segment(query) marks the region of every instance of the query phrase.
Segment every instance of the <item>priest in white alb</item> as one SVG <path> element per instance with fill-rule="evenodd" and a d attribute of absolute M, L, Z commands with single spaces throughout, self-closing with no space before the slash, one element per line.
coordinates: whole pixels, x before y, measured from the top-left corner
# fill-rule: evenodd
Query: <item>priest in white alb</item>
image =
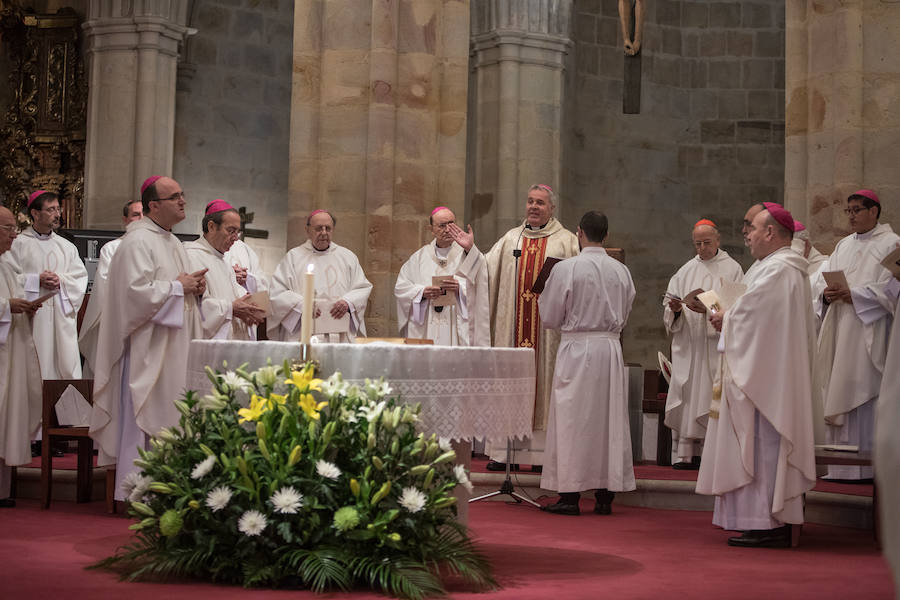
<path fill-rule="evenodd" d="M 576 515 L 580 513 L 578 502 L 582 491 L 595 490 L 595 514 L 610 514 L 614 492 L 635 490 L 628 412 L 628 388 L 620 337 L 632 307 L 635 290 L 629 270 L 621 263 L 608 255 L 603 247 L 608 229 L 607 217 L 599 211 L 590 211 L 582 217 L 577 234 L 582 253 L 554 265 L 539 300 L 542 326 L 561 330 L 551 396 L 541 488 L 560 491 L 560 501 L 543 509 L 554 514 Z"/>
<path fill-rule="evenodd" d="M 111 262 L 108 287 L 103 307 L 97 351 L 90 433 L 99 449 L 98 465 L 116 463 L 116 500 L 125 500 L 121 484 L 129 474 L 138 470 L 132 463 L 138 456 L 137 447 L 148 447 L 149 438 L 163 428 L 177 424 L 178 414 L 173 402 L 184 393 L 189 345 L 197 322 L 197 298 L 205 292 L 205 270 L 191 272 L 189 259 L 181 242 L 170 229 L 185 218 L 185 196 L 178 182 L 168 177 L 152 176 L 143 183 L 141 190 L 144 218 L 131 224 Z"/>
<path fill-rule="evenodd" d="M 884 285 L 892 275 L 879 262 L 900 244 L 900 239 L 889 224 L 878 223 L 882 208 L 874 191 L 863 189 L 849 195 L 846 211 L 850 227 L 854 232 L 840 241 L 813 281 L 814 308 L 821 321 L 814 371 L 814 383 L 824 402 L 825 438 L 826 443 L 856 446 L 862 451 L 871 451 L 874 437 L 874 418 L 885 360 L 894 304 L 884 293 Z M 872 478 L 872 468 L 855 466 L 828 466 L 828 479 L 855 480 Z M 842 271 L 849 287 L 826 285 L 823 273 Z"/>
<path fill-rule="evenodd" d="M 99 333 L 100 311 L 107 286 L 109 265 L 122 239 L 120 237 L 106 243 L 102 246 L 89 297 L 79 333 L 79 347 L 85 360 L 84 371 L 84 377 L 92 377 L 94 361 L 96 356 L 97 337 Z M 141 201 L 133 201 L 125 204 L 123 208 L 123 227 L 127 227 L 129 223 L 141 219 L 143 215 Z"/>
<path fill-rule="evenodd" d="M 332 319 L 344 319 L 349 312 L 349 323 L 345 331 L 323 333 L 322 338 L 336 342 L 346 342 L 366 334 L 364 317 L 367 301 L 373 285 L 365 277 L 359 261 L 353 252 L 333 242 L 332 237 L 336 224 L 334 217 L 327 211 L 319 209 L 312 212 L 307 219 L 307 241 L 289 251 L 276 268 L 271 281 L 270 294 L 272 312 L 267 322 L 268 337 L 273 340 L 294 341 L 299 339 L 300 334 L 303 298 L 302 291 L 302 278 L 311 266 L 314 274 L 317 316 L 327 309 Z"/>
<path fill-rule="evenodd" d="M 3 383 L 0 387 L 0 508 L 15 508 L 15 500 L 10 497 L 12 478 L 12 467 L 30 464 L 32 460 L 30 442 L 39 426 L 41 415 L 42 390 L 40 369 L 32 335 L 32 317 L 41 304 L 24 299 L 23 276 L 12 263 L 0 260 L 0 379 Z M 7 254 L 17 235 L 16 221 L 11 211 L 0 204 L 0 256 Z"/>
<path fill-rule="evenodd" d="M 765 203 L 748 227 L 747 241 L 756 266 L 744 276 L 745 292 L 727 311 L 711 313 L 710 320 L 721 332 L 722 374 L 712 393 L 717 409 L 711 410 L 696 489 L 698 493 L 716 496 L 712 523 L 725 529 L 743 531 L 741 536 L 729 538 L 728 545 L 758 547 L 789 547 L 792 541 L 790 524 L 803 524 L 803 495 L 814 487 L 816 477 L 814 451 L 814 406 L 810 373 L 815 331 L 805 259 L 791 250 L 793 219 L 789 212 L 775 203 Z"/>
<path fill-rule="evenodd" d="M 536 184 L 529 187 L 525 207 L 526 216 L 523 223 L 505 233 L 487 253 L 492 341 L 495 347 L 531 348 L 535 351 L 536 369 L 536 391 L 532 436 L 523 442 L 516 441 L 514 462 L 541 466 L 555 360 L 560 337 L 557 330 L 542 328 L 538 307 L 539 295 L 531 291 L 546 259 L 550 257 L 565 259 L 576 255 L 579 249 L 577 237 L 553 217 L 556 206 L 556 193 L 546 184 Z M 503 470 L 506 453 L 506 440 L 490 440 L 485 449 L 490 454 L 489 470 Z"/>
<path fill-rule="evenodd" d="M 84 298 L 88 280 L 87 271 L 74 244 L 55 233 L 60 224 L 60 203 L 55 193 L 38 190 L 30 195 L 27 208 L 32 224 L 23 230 L 13 243 L 12 248 L 5 258 L 16 264 L 24 275 L 25 299 L 33 300 L 52 294 L 34 316 L 33 335 L 39 358 L 42 377 L 46 379 L 81 379 L 82 372 L 77 335 L 77 314 Z"/>
<path fill-rule="evenodd" d="M 206 269 L 206 289 L 199 306 L 200 323 L 194 335 L 207 339 L 251 340 L 256 338 L 251 333 L 251 328 L 261 323 L 265 317 L 265 311 L 251 301 L 250 294 L 237 283 L 235 271 L 225 257 L 225 253 L 237 239 L 240 232 L 240 213 L 224 200 L 217 199 L 207 204 L 201 224 L 203 234 L 199 239 L 183 244 L 189 257 L 191 272 Z"/>
<path fill-rule="evenodd" d="M 475 245 L 471 225 L 465 232 L 456 224 L 454 212 L 442 206 L 434 209 L 429 218 L 429 225 L 434 239 L 413 254 L 400 270 L 394 290 L 397 302 L 399 331 L 402 337 L 432 339 L 436 345 L 466 346 L 490 346 L 488 283 L 486 260 Z M 444 294 L 453 294 L 455 298 L 454 306 L 436 306 L 431 303 Z M 433 277 L 444 277 L 440 286 L 433 285 Z"/>
<path fill-rule="evenodd" d="M 713 380 L 719 368 L 719 354 L 716 349 L 718 334 L 708 321 L 702 302 L 693 299 L 683 302 L 690 293 L 699 289 L 705 291 L 717 289 L 724 283 L 739 282 L 744 274 L 739 264 L 720 248 L 720 235 L 716 226 L 710 219 L 701 219 L 693 226 L 692 239 L 696 255 L 681 267 L 670 280 L 663 303 L 664 309 L 663 321 L 667 331 L 672 336 L 671 351 L 672 373 L 666 400 L 665 423 L 672 431 L 673 468 L 696 470 L 699 464 L 711 400 Z"/>

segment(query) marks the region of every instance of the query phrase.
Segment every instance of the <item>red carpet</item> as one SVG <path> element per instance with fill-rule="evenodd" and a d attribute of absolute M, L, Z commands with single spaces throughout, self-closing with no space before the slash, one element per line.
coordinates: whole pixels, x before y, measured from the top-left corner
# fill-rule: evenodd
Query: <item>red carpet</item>
<path fill-rule="evenodd" d="M 528 506 L 491 502 L 471 504 L 471 528 L 495 566 L 495 574 L 505 589 L 487 594 L 474 594 L 459 586 L 450 589 L 452 599 L 545 600 L 612 598 L 658 599 L 663 598 L 734 599 L 783 598 L 816 600 L 846 598 L 889 599 L 892 595 L 889 572 L 873 543 L 871 532 L 814 525 L 805 525 L 800 548 L 789 550 L 736 549 L 725 546 L 729 534 L 711 526 L 709 512 L 668 511 L 616 506 L 612 516 L 603 517 L 590 514 L 591 502 L 582 503 L 583 516 L 567 517 L 544 514 Z M 315 598 L 309 592 L 253 590 L 188 582 L 173 584 L 119 582 L 113 573 L 84 570 L 84 566 L 109 554 L 128 539 L 128 519 L 105 515 L 102 502 L 80 505 L 58 501 L 49 512 L 39 510 L 35 501 L 21 501 L 18 508 L 0 510 L 0 599 L 36 598 L 158 600 L 202 599 Z M 368 592 L 324 597 L 385 598 Z"/>

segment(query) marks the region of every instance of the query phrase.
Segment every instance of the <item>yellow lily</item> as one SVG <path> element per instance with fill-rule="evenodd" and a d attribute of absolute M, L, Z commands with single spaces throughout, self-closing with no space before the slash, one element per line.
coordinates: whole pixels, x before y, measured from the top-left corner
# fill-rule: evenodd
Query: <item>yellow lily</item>
<path fill-rule="evenodd" d="M 281 405 L 284 405 L 286 401 L 287 397 L 286 395 L 281 395 L 272 393 L 271 395 L 270 393 L 269 399 Z"/>
<path fill-rule="evenodd" d="M 247 408 L 242 408 L 237 411 L 240 417 L 239 423 L 243 423 L 249 421 L 257 421 L 263 414 L 269 410 L 269 400 L 254 394 L 251 397 L 250 406 Z"/>
<path fill-rule="evenodd" d="M 318 402 L 317 404 L 312 394 L 306 393 L 301 395 L 298 404 L 301 409 L 306 413 L 309 418 L 316 420 L 320 419 L 319 411 L 323 408 L 328 405 L 328 402 Z"/>
<path fill-rule="evenodd" d="M 322 379 L 313 378 L 313 367 L 309 364 L 308 366 L 299 371 L 291 371 L 291 379 L 286 379 L 284 383 L 290 385 L 292 385 L 303 391 L 316 390 L 321 390 Z"/>

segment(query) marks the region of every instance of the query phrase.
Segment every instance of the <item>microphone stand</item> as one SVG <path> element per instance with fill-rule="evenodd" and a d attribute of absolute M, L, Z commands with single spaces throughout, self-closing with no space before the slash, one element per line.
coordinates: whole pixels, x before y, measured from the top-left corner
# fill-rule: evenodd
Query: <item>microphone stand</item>
<path fill-rule="evenodd" d="M 473 498 L 469 499 L 469 503 L 480 501 L 499 495 L 507 495 L 511 497 L 518 503 L 524 502 L 537 508 L 541 508 L 540 504 L 514 491 L 514 487 L 510 477 L 512 454 L 512 439 L 508 437 L 506 447 L 505 474 L 505 478 L 498 490 Z M 517 286 L 518 276 L 518 265 L 522 250 L 518 247 L 525 229 L 531 227 L 526 224 L 522 229 L 517 240 L 513 253 L 515 260 L 514 278 L 513 280 L 514 286 Z M 515 293 L 513 296 L 515 305 Z"/>

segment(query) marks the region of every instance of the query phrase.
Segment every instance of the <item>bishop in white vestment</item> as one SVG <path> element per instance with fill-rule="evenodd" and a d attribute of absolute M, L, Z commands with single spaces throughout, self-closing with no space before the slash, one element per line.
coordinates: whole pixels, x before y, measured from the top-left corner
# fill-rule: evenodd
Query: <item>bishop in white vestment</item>
<path fill-rule="evenodd" d="M 56 194 L 40 190 L 31 194 L 27 208 L 33 222 L 16 239 L 5 259 L 15 263 L 24 275 L 25 298 L 32 301 L 52 293 L 35 315 L 33 326 L 33 336 L 39 359 L 42 377 L 46 379 L 81 379 L 82 373 L 77 333 L 77 314 L 84 298 L 88 280 L 87 271 L 74 245 L 54 232 L 60 221 L 60 206 Z"/>
<path fill-rule="evenodd" d="M 719 348 L 723 351 L 721 383 L 713 390 L 718 409 L 711 411 L 696 489 L 698 493 L 716 496 L 713 523 L 725 529 L 744 531 L 742 536 L 728 539 L 729 546 L 788 547 L 791 543 L 790 524 L 803 523 L 803 494 L 815 486 L 814 432 L 814 406 L 810 376 L 814 329 L 806 259 L 790 250 L 794 222 L 789 212 L 775 203 L 765 203 L 765 208 L 757 213 L 748 229 L 749 250 L 758 263 L 745 275 L 746 292 L 723 315 L 720 311 L 709 317 L 722 333 Z"/>
<path fill-rule="evenodd" d="M 333 216 L 325 210 L 316 210 L 311 213 L 307 220 L 307 242 L 289 251 L 276 268 L 271 281 L 270 296 L 272 312 L 267 322 L 268 337 L 273 340 L 296 341 L 300 335 L 303 297 L 302 292 L 302 276 L 307 272 L 309 265 L 313 265 L 316 296 L 335 319 L 343 318 L 349 311 L 350 317 L 349 331 L 339 334 L 327 333 L 329 341 L 349 341 L 366 334 L 364 317 L 367 301 L 373 285 L 367 280 L 357 257 L 349 250 L 336 244 L 332 240 L 335 223 Z"/>
<path fill-rule="evenodd" d="M 177 424 L 178 414 L 173 402 L 184 393 L 189 345 L 194 333 L 194 324 L 198 322 L 196 297 L 205 291 L 204 270 L 191 273 L 188 256 L 181 242 L 170 229 L 184 218 L 185 199 L 179 183 L 168 177 L 153 176 L 145 181 L 142 191 L 145 219 L 131 223 L 110 265 L 109 281 L 99 333 L 90 433 L 100 450 L 99 465 L 116 463 L 116 499 L 125 500 L 120 484 L 128 474 L 137 470 L 132 461 L 138 457 L 137 446 L 147 446 L 149 438 L 163 428 Z"/>
<path fill-rule="evenodd" d="M 595 512 L 609 515 L 614 492 L 635 490 L 628 413 L 628 387 L 620 340 L 620 336 L 632 307 L 635 291 L 629 269 L 608 255 L 603 247 L 608 227 L 606 215 L 593 210 L 582 217 L 577 234 L 582 249 L 580 255 L 555 264 L 538 302 L 543 327 L 561 329 L 561 340 L 558 351 L 552 388 L 541 484 L 542 488 L 560 491 L 560 501 L 545 508 L 549 513 L 579 515 L 578 499 L 582 490 L 597 490 Z"/>
<path fill-rule="evenodd" d="M 699 300 L 685 307 L 685 303 L 674 298 L 685 299 L 690 292 L 699 289 L 705 291 L 717 289 L 724 283 L 739 282 L 744 274 L 739 264 L 720 248 L 720 236 L 715 224 L 706 218 L 696 223 L 692 232 L 692 238 L 697 254 L 677 271 L 668 284 L 666 297 L 663 302 L 664 310 L 663 320 L 667 331 L 672 337 L 671 350 L 672 372 L 666 402 L 665 423 L 673 432 L 673 466 L 677 469 L 694 469 L 698 467 L 712 395 L 713 380 L 719 368 L 719 354 L 716 349 L 718 334 L 708 321 L 705 310 Z"/>
<path fill-rule="evenodd" d="M 42 405 L 42 392 L 41 375 L 31 329 L 32 323 L 31 319 L 40 305 L 24 299 L 24 288 L 22 275 L 11 262 L 0 261 L 0 379 L 3 383 L 0 387 L 0 508 L 10 508 L 15 506 L 15 501 L 10 498 L 11 476 L 11 467 L 29 464 L 32 459 L 30 443 L 40 424 Z M 0 255 L 6 255 L 17 235 L 16 221 L 11 211 L 0 205 Z"/>
<path fill-rule="evenodd" d="M 536 184 L 530 187 L 526 201 L 526 218 L 522 225 L 511 229 L 498 240 L 487 254 L 492 344 L 497 347 L 533 348 L 535 352 L 536 368 L 536 393 L 533 422 L 534 429 L 529 440 L 515 443 L 517 450 L 513 461 L 536 465 L 541 465 L 555 362 L 560 338 L 558 330 L 542 328 L 538 307 L 539 295 L 531 291 L 547 257 L 563 259 L 577 255 L 579 250 L 577 237 L 553 217 L 556 195 L 548 185 Z M 492 460 L 487 467 L 492 470 L 503 470 L 505 458 L 506 440 L 490 440 L 486 448 Z"/>
<path fill-rule="evenodd" d="M 455 215 L 444 206 L 433 210 L 429 220 L 434 239 L 413 254 L 400 270 L 394 290 L 397 303 L 400 335 L 404 337 L 432 339 L 436 345 L 469 346 L 490 346 L 489 309 L 486 260 L 475 244 L 470 225 L 468 232 L 464 232 L 455 224 Z M 455 306 L 433 306 L 432 301 L 445 293 L 454 294 L 456 298 Z M 434 276 L 446 276 L 443 286 L 433 286 Z"/>
<path fill-rule="evenodd" d="M 101 249 L 96 271 L 79 333 L 79 346 L 82 354 L 85 359 L 84 372 L 84 377 L 92 377 L 96 351 L 97 339 L 99 332 L 100 314 L 107 283 L 109 266 L 122 238 L 119 237 L 104 244 Z M 129 223 L 141 219 L 143 215 L 141 201 L 134 201 L 123 205 L 123 226 L 127 227 Z"/>
<path fill-rule="evenodd" d="M 848 198 L 847 208 L 850 225 L 854 232 L 838 242 L 834 251 L 813 281 L 814 312 L 822 319 L 814 367 L 814 383 L 824 402 L 825 442 L 857 446 L 863 451 L 871 451 L 874 437 L 874 417 L 885 360 L 894 304 L 884 294 L 884 284 L 893 276 L 880 263 L 900 242 L 890 225 L 878 223 L 881 207 L 874 192 L 860 189 Z M 868 479 L 873 475 L 871 467 L 847 466 L 828 466 L 828 478 L 849 480 Z M 827 287 L 822 273 L 843 270 L 849 289 Z"/>
<path fill-rule="evenodd" d="M 184 244 L 193 271 L 207 270 L 206 275 L 207 286 L 199 307 L 200 324 L 195 334 L 205 339 L 223 339 L 246 340 L 256 339 L 250 328 L 261 323 L 265 316 L 264 311 L 252 303 L 246 290 L 237 283 L 235 272 L 230 263 L 225 260 L 224 254 L 240 234 L 240 214 L 224 200 L 215 200 L 206 206 L 206 214 L 202 221 L 203 235 L 197 240 Z"/>

